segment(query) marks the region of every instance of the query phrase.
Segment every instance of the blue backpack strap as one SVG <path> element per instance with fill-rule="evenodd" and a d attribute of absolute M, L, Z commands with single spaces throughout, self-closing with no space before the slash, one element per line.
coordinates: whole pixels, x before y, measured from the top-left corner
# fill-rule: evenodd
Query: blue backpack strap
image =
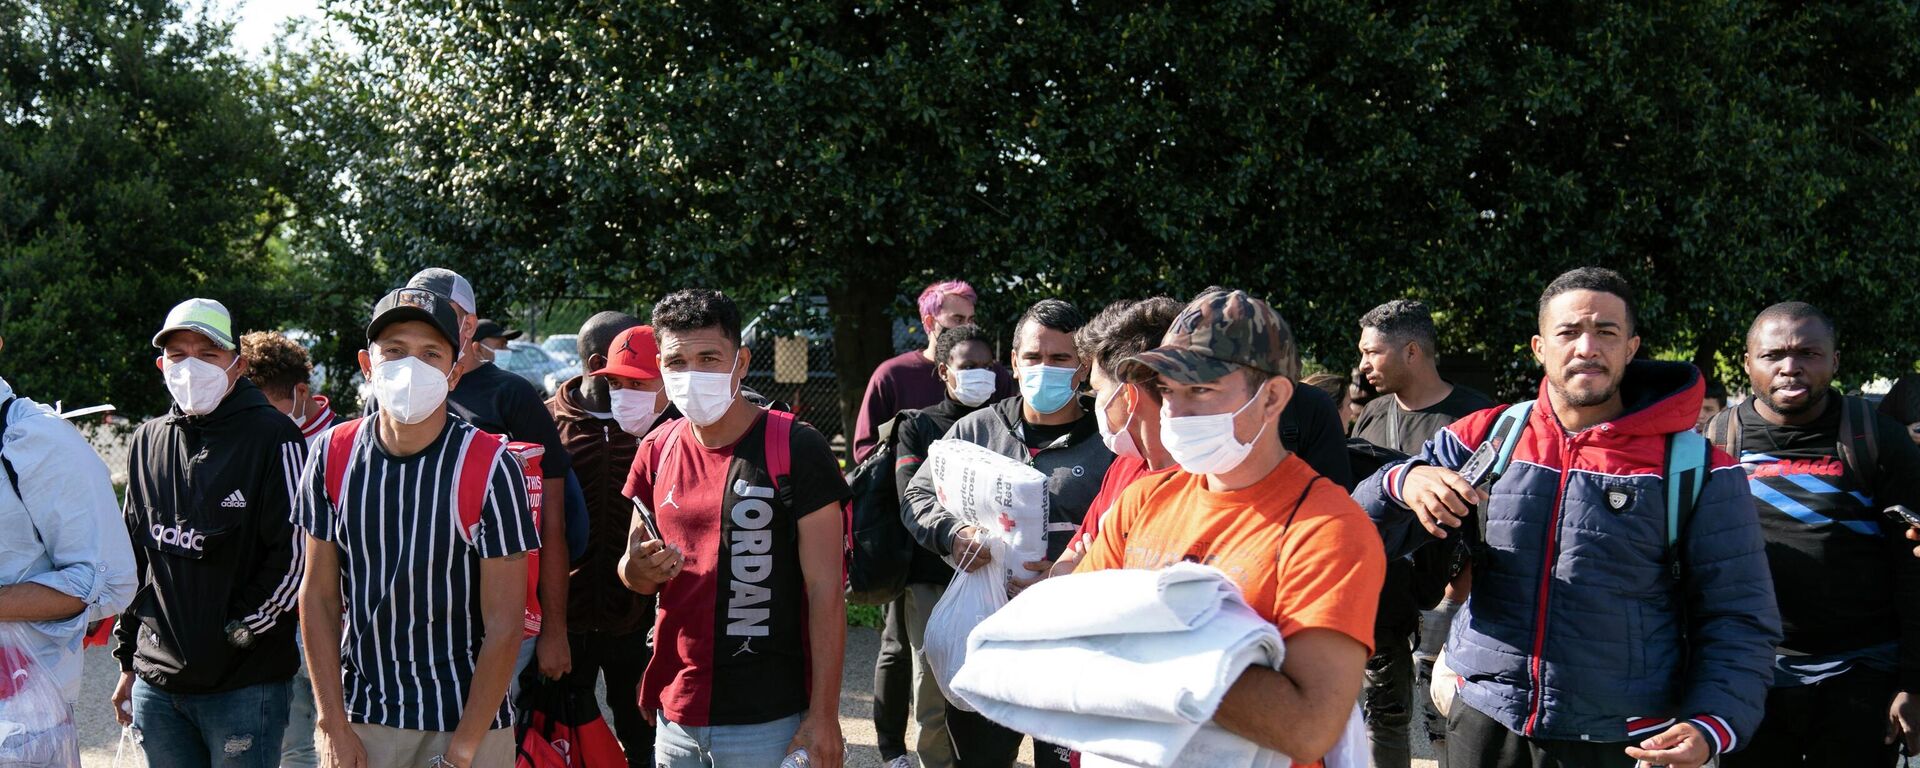
<path fill-rule="evenodd" d="M 1671 572 L 1676 582 L 1681 579 L 1681 559 L 1678 555 L 1679 540 L 1699 502 L 1709 472 L 1710 444 L 1707 438 L 1694 431 L 1689 430 L 1670 434 L 1667 439 L 1666 463 L 1664 468 L 1665 514 L 1666 542 Z"/>
<path fill-rule="evenodd" d="M 1526 429 L 1535 401 L 1529 400 L 1507 406 L 1496 421 L 1487 439 L 1498 439 L 1496 460 L 1492 470 L 1492 477 L 1497 478 L 1505 473 L 1511 461 L 1521 437 Z"/>

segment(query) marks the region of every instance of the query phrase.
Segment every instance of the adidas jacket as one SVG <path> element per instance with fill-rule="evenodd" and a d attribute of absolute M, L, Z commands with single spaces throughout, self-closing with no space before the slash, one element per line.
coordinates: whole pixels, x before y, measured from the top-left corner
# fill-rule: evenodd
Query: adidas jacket
<path fill-rule="evenodd" d="M 1717 449 L 1691 522 L 1677 545 L 1688 579 L 1677 591 L 1666 563 L 1664 472 L 1666 435 L 1694 428 L 1705 383 L 1691 364 L 1635 361 L 1626 370 L 1620 390 L 1627 411 L 1612 421 L 1569 436 L 1550 409 L 1545 384 L 1507 472 L 1492 486 L 1485 528 L 1489 553 L 1476 567 L 1472 595 L 1454 621 L 1447 657 L 1463 681 L 1459 699 L 1514 732 L 1538 739 L 1607 742 L 1636 741 L 1682 720 L 1694 722 L 1720 752 L 1734 749 L 1759 726 L 1781 627 L 1759 523 L 1742 470 Z M 1398 497 L 1406 466 L 1424 464 L 1459 469 L 1487 438 L 1502 409 L 1471 414 L 1441 431 L 1409 462 L 1387 466 L 1361 484 L 1353 495 L 1377 522 L 1389 557 L 1400 557 L 1433 540 Z"/>
<path fill-rule="evenodd" d="M 132 671 L 157 689 L 180 694 L 216 693 L 291 678 L 297 666 L 294 612 L 302 572 L 304 547 L 297 546 L 290 517 L 296 484 L 307 452 L 299 427 L 270 405 L 259 389 L 243 377 L 216 410 L 202 417 L 187 417 L 177 410 L 141 425 L 132 439 L 124 513 L 135 556 L 140 585 L 132 603 L 117 625 L 115 655 L 124 671 Z M 236 620 L 254 633 L 252 647 L 242 648 L 230 642 L 226 628 Z"/>

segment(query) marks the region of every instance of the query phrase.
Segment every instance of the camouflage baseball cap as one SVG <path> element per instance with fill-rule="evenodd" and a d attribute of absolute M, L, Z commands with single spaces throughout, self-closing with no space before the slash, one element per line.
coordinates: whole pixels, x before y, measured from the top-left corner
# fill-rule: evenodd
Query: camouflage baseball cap
<path fill-rule="evenodd" d="M 1239 367 L 1251 368 L 1273 376 L 1294 377 L 1295 344 L 1289 326 L 1270 305 L 1239 290 L 1210 289 L 1196 298 L 1177 316 L 1158 347 L 1131 359 L 1175 381 L 1190 384 L 1214 381 L 1229 375 Z"/>

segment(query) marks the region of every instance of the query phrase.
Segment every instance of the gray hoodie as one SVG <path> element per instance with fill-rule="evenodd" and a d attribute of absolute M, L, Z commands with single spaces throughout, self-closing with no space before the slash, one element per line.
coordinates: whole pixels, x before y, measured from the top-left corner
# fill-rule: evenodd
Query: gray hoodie
<path fill-rule="evenodd" d="M 1081 399 L 1083 415 L 1069 433 L 1034 453 L 1023 440 L 1022 397 L 1014 396 L 958 420 L 944 438 L 964 440 L 1024 462 L 1048 476 L 1049 512 L 1047 558 L 1056 559 L 1066 548 L 1102 484 L 1107 469 L 1115 457 L 1100 439 L 1090 397 Z M 949 556 L 960 521 L 937 502 L 931 472 L 918 471 L 904 493 L 906 527 L 920 545 L 942 556 Z"/>

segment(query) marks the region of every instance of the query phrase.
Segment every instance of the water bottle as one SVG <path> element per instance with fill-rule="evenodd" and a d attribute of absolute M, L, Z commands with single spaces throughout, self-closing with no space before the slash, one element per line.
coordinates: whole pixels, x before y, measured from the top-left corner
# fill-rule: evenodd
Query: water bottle
<path fill-rule="evenodd" d="M 781 764 L 780 768 L 809 768 L 810 764 L 810 759 L 806 748 L 799 748 L 787 756 Z"/>

